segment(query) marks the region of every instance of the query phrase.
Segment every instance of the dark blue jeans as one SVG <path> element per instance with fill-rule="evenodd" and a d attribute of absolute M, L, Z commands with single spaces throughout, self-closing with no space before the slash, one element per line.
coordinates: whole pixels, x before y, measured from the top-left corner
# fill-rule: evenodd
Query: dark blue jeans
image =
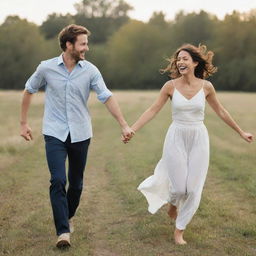
<path fill-rule="evenodd" d="M 90 139 L 81 142 L 71 143 L 70 135 L 69 134 L 65 142 L 63 142 L 56 138 L 51 136 L 44 135 L 47 161 L 51 176 L 50 183 L 50 197 L 57 236 L 63 233 L 70 232 L 68 220 L 74 216 L 79 203 L 83 187 L 83 176 L 86 163 L 88 148 L 90 143 Z M 68 178 L 69 186 L 66 192 L 66 170 L 65 163 L 68 156 Z"/>

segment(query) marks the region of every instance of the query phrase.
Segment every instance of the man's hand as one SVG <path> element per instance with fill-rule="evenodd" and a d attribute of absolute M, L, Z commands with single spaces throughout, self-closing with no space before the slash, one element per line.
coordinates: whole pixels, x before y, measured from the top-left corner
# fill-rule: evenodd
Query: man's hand
<path fill-rule="evenodd" d="M 23 124 L 21 124 L 21 131 L 20 135 L 26 140 L 29 141 L 33 140 L 32 131 L 30 127 L 29 127 L 27 123 Z"/>
<path fill-rule="evenodd" d="M 125 144 L 129 142 L 128 141 L 132 138 L 135 133 L 129 126 L 126 126 L 122 128 L 122 138 L 121 138 L 122 140 Z"/>
<path fill-rule="evenodd" d="M 135 133 L 128 125 L 126 121 L 123 116 L 119 106 L 114 96 L 110 96 L 105 103 L 106 106 L 109 111 L 115 118 L 118 122 L 121 127 L 122 131 L 122 141 L 125 143 L 127 143 L 132 137 Z"/>

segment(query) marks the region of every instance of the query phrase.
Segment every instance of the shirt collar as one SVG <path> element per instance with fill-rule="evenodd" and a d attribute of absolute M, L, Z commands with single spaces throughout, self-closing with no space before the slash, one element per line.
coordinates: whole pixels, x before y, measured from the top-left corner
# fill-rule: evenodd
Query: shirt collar
<path fill-rule="evenodd" d="M 58 58 L 58 65 L 64 64 L 63 55 L 61 54 Z M 86 63 L 85 62 L 84 60 L 81 60 L 77 63 L 82 67 L 84 67 Z"/>
<path fill-rule="evenodd" d="M 62 54 L 58 57 L 58 65 L 64 64 L 64 62 Z"/>
<path fill-rule="evenodd" d="M 81 60 L 77 63 L 82 67 L 86 66 L 85 65 L 85 61 L 83 60 Z"/>

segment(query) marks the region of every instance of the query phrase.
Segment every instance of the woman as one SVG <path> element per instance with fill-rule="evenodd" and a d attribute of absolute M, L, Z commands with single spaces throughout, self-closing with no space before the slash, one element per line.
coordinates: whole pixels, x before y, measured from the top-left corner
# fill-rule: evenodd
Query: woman
<path fill-rule="evenodd" d="M 172 117 L 173 121 L 168 131 L 165 139 L 162 157 L 155 169 L 154 174 L 142 182 L 138 188 L 145 196 L 149 204 L 149 212 L 154 213 L 162 206 L 167 203 L 171 203 L 168 213 L 170 217 L 176 220 L 176 228 L 174 234 L 174 239 L 176 244 L 187 244 L 183 237 L 183 232 L 195 213 L 199 206 L 202 191 L 207 173 L 209 161 L 209 140 L 207 130 L 203 122 L 204 118 L 205 99 L 221 119 L 237 132 L 245 141 L 252 142 L 253 136 L 249 133 L 244 132 L 237 124 L 226 110 L 217 99 L 215 90 L 211 82 L 204 79 L 216 72 L 217 68 L 212 65 L 213 52 L 207 50 L 206 46 L 202 45 L 197 47 L 187 44 L 177 50 L 173 57 L 169 60 L 170 64 L 162 72 L 170 72 L 170 77 L 173 79 L 165 83 L 161 90 L 158 98 L 140 117 L 133 125 L 132 129 L 136 132 L 140 129 L 158 113 L 169 98 L 172 98 Z M 123 139 L 124 143 L 128 142 L 128 140 Z"/>

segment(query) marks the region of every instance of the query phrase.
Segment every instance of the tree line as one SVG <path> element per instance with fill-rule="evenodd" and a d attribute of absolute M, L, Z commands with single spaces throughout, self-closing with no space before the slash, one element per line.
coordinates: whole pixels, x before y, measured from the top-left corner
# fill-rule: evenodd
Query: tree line
<path fill-rule="evenodd" d="M 89 40 L 90 50 L 86 57 L 100 69 L 109 88 L 114 89 L 153 89 L 160 88 L 164 82 L 169 79 L 167 75 L 161 75 L 159 70 L 167 65 L 166 59 L 180 46 L 185 43 L 204 44 L 215 53 L 214 64 L 218 67 L 218 71 L 214 76 L 209 78 L 218 90 L 247 91 L 256 91 L 256 49 L 255 45 L 256 39 L 256 9 L 246 13 L 234 12 L 228 15 L 222 20 L 211 14 L 204 11 L 187 13 L 178 12 L 173 20 L 166 20 L 164 13 L 160 12 L 154 12 L 148 22 L 144 22 L 131 19 L 127 13 L 133 8 L 123 0 L 84 0 L 74 5 L 77 12 L 74 16 L 70 14 L 63 15 L 55 13 L 50 14 L 44 22 L 39 26 L 17 16 L 10 16 L 0 25 L 0 89 L 23 89 L 25 82 L 42 60 L 57 56 L 61 53 L 57 39 L 58 32 L 65 26 L 74 23 L 86 26 L 92 33 Z"/>

